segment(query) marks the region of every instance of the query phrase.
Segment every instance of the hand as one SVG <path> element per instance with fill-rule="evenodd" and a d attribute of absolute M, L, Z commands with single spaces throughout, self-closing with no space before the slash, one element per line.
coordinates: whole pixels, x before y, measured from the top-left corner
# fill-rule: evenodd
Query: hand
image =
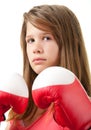
<path fill-rule="evenodd" d="M 10 109 L 11 107 L 14 111 L 15 112 L 19 114 L 23 113 L 25 111 L 28 104 L 28 95 L 29 97 L 28 93 L 28 89 L 26 84 L 23 78 L 23 77 L 18 74 L 14 74 L 11 79 L 7 82 L 6 83 L 6 84 L 0 86 L 0 121 L 4 121 L 5 119 L 4 113 Z"/>
<path fill-rule="evenodd" d="M 57 123 L 63 126 L 63 127 L 67 126 L 68 127 L 72 130 L 88 130 L 91 126 L 91 103 L 87 94 L 77 77 L 70 71 L 64 68 L 60 67 L 49 67 L 40 73 L 35 80 L 32 87 L 33 90 L 32 93 L 35 104 L 39 107 L 43 109 L 47 108 L 53 101 L 54 103 L 54 111 L 53 115 Z"/>

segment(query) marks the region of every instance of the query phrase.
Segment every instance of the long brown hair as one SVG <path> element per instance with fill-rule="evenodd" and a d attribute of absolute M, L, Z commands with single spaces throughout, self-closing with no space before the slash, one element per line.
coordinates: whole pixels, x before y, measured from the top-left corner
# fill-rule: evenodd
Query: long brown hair
<path fill-rule="evenodd" d="M 30 120 L 34 114 L 37 109 L 33 101 L 31 93 L 32 84 L 36 76 L 35 72 L 32 69 L 29 63 L 29 62 L 26 51 L 26 43 L 25 38 L 26 36 L 27 22 L 29 22 L 34 26 L 42 30 L 49 31 L 54 37 L 59 47 L 60 51 L 60 66 L 64 67 L 70 70 L 74 73 L 75 73 L 77 77 L 78 77 L 89 96 L 90 96 L 90 88 L 91 86 L 90 71 L 87 56 L 84 41 L 82 34 L 81 28 L 77 18 L 75 15 L 69 8 L 62 5 L 40 5 L 42 6 L 37 6 L 32 8 L 28 13 L 24 13 L 24 19 L 21 32 L 21 44 L 23 55 L 23 75 L 26 82 L 28 86 L 30 96 L 29 101 L 28 107 L 26 111 L 22 116 L 17 116 L 23 118 L 27 118 Z"/>

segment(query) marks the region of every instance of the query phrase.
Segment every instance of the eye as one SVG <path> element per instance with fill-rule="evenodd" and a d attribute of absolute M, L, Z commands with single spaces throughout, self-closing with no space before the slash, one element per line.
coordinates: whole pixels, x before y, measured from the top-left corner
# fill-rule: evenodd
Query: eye
<path fill-rule="evenodd" d="M 36 41 L 35 40 L 34 38 L 30 38 L 25 41 L 30 44 Z"/>
<path fill-rule="evenodd" d="M 52 39 L 51 38 L 50 36 L 46 36 L 42 38 L 44 39 L 43 40 L 47 41 Z"/>

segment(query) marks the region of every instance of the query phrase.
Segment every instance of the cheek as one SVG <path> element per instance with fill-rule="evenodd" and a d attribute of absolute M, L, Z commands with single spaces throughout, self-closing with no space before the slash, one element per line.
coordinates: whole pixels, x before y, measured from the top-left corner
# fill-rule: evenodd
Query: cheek
<path fill-rule="evenodd" d="M 31 52 L 31 48 L 30 50 L 27 46 L 26 50 L 27 56 L 29 60 L 30 63 L 31 60 L 31 55 L 32 57 Z"/>
<path fill-rule="evenodd" d="M 59 52 L 58 51 L 56 52 L 53 51 L 53 55 L 52 56 L 54 63 L 56 63 L 58 66 L 59 60 Z"/>
<path fill-rule="evenodd" d="M 29 54 L 30 56 L 29 51 L 29 50 L 30 49 L 26 48 L 26 52 L 29 60 Z"/>
<path fill-rule="evenodd" d="M 59 61 L 59 57 L 60 57 L 59 53 L 59 49 L 58 46 L 54 46 L 56 47 L 49 49 L 47 55 L 49 58 L 50 62 L 52 62 L 56 65 L 57 64 L 58 66 Z"/>

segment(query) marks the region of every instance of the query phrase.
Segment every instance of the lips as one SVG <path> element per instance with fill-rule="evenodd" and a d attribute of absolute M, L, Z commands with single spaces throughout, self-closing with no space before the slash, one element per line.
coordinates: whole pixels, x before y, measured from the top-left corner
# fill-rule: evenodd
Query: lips
<path fill-rule="evenodd" d="M 35 58 L 34 60 L 33 58 L 33 63 L 37 64 L 41 64 L 47 59 L 41 58 Z"/>

